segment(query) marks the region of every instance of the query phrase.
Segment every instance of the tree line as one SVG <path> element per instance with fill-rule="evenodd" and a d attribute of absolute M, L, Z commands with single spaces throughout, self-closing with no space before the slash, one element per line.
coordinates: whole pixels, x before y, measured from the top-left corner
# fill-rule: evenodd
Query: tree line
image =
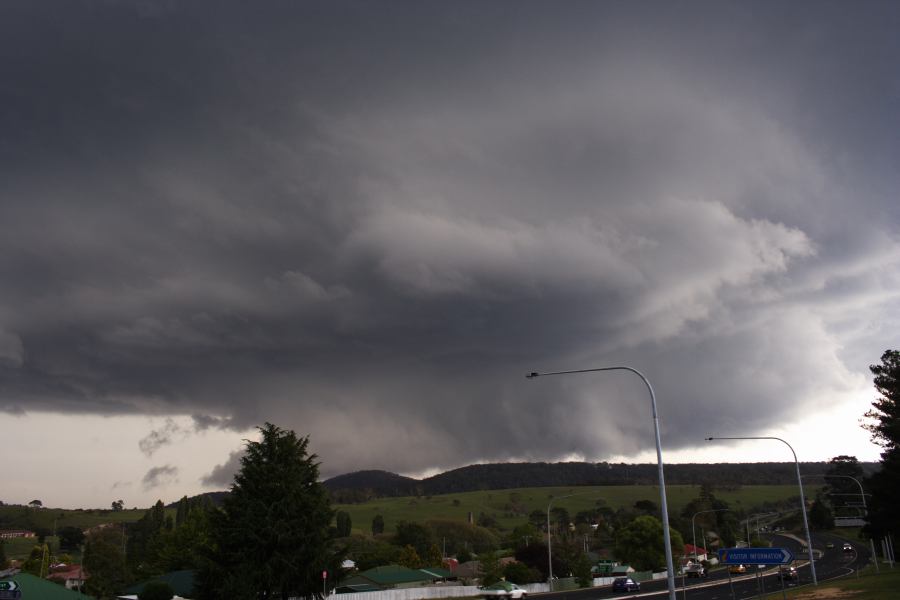
<path fill-rule="evenodd" d="M 532 487 L 611 485 L 655 485 L 658 481 L 657 464 L 643 464 L 567 462 L 563 463 L 504 463 L 471 465 L 419 480 L 384 471 L 362 471 L 335 477 L 324 482 L 334 502 L 344 504 L 365 502 L 378 497 L 417 496 Z M 699 485 L 712 481 L 723 488 L 747 485 L 793 485 L 796 481 L 794 463 L 761 463 L 673 464 L 666 466 L 666 480 L 669 485 Z M 801 470 L 808 475 L 823 475 L 830 468 L 827 462 L 801 462 Z M 876 467 L 874 463 L 860 463 L 861 468 L 873 472 Z"/>

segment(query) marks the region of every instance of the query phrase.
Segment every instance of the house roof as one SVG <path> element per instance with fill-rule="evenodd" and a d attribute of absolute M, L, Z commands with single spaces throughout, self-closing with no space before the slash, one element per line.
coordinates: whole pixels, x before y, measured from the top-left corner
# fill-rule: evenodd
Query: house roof
<path fill-rule="evenodd" d="M 452 571 L 442 567 L 426 567 L 419 570 L 429 575 L 433 578 L 449 578 L 453 576 Z"/>
<path fill-rule="evenodd" d="M 39 598 L 42 600 L 81 600 L 92 599 L 93 597 L 69 590 L 58 584 L 48 581 L 36 576 L 24 573 L 20 573 L 12 577 L 3 578 L 3 580 L 10 580 L 15 581 L 22 593 L 22 598 Z"/>
<path fill-rule="evenodd" d="M 350 593 L 376 591 L 382 591 L 382 588 L 374 584 L 368 583 L 344 583 L 336 587 L 336 593 Z"/>
<path fill-rule="evenodd" d="M 691 544 L 684 544 L 684 554 L 688 555 L 692 555 L 696 552 L 698 555 L 707 553 L 706 549 L 700 547 L 696 547 Z"/>
<path fill-rule="evenodd" d="M 387 565 L 373 568 L 359 573 L 360 576 L 373 582 L 380 585 L 394 585 L 402 583 L 408 583 L 420 581 L 429 581 L 435 578 L 432 574 L 420 570 L 416 570 L 397 565 Z"/>
<path fill-rule="evenodd" d="M 182 570 L 167 573 L 135 584 L 129 587 L 125 590 L 123 595 L 140 594 L 148 583 L 156 581 L 161 581 L 167 583 L 172 589 L 175 594 L 182 597 L 191 598 L 194 594 L 194 589 L 195 573 L 191 570 Z"/>

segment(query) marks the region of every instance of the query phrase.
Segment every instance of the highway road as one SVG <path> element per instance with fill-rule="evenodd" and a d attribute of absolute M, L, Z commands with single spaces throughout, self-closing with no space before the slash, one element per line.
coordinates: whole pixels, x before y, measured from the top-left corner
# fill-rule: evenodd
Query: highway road
<path fill-rule="evenodd" d="M 732 575 L 730 580 L 726 569 L 714 570 L 707 579 L 676 579 L 678 600 L 743 600 L 757 597 L 761 593 L 781 592 L 781 583 L 777 576 L 777 566 L 761 570 L 762 577 L 758 577 L 755 569 L 749 568 L 746 575 Z M 871 558 L 867 547 L 859 540 L 847 540 L 837 535 L 825 533 L 821 534 L 816 533 L 812 535 L 814 549 L 821 552 L 816 560 L 816 571 L 819 582 L 840 577 L 852 576 L 856 569 L 864 567 Z M 541 600 L 597 600 L 605 598 L 663 598 L 667 593 L 666 580 L 641 583 L 641 592 L 613 593 L 610 586 L 572 591 L 540 594 Z M 788 548 L 799 560 L 795 562 L 799 572 L 799 581 L 784 583 L 786 588 L 811 585 L 811 573 L 805 553 L 801 553 L 802 545 L 796 539 L 777 534 L 770 534 L 772 546 Z M 854 547 L 854 552 L 844 552 L 841 547 L 846 540 Z M 832 550 L 825 547 L 831 541 L 835 546 Z M 686 588 L 682 587 L 684 581 Z"/>

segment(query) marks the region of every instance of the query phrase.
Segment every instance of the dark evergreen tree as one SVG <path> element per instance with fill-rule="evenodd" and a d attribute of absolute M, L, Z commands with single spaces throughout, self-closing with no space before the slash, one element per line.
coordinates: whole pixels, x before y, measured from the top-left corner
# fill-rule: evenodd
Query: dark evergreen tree
<path fill-rule="evenodd" d="M 810 509 L 809 514 L 809 524 L 811 529 L 818 530 L 826 530 L 834 528 L 834 517 L 832 511 L 828 506 L 821 498 L 817 498 Z"/>
<path fill-rule="evenodd" d="M 322 598 L 322 571 L 328 571 L 330 580 L 339 579 L 342 558 L 332 547 L 329 538 L 329 527 L 333 517 L 327 493 L 319 481 L 317 457 L 308 451 L 308 437 L 298 438 L 294 431 L 286 431 L 268 423 L 260 429 L 261 441 L 248 441 L 239 472 L 235 475 L 230 494 L 224 499 L 222 510 L 211 515 L 211 550 L 208 561 L 199 571 L 197 585 L 198 597 L 202 600 L 223 598 L 265 600 L 291 597 Z"/>
<path fill-rule="evenodd" d="M 433 542 L 430 529 L 423 525 L 415 522 L 399 521 L 396 526 L 396 534 L 394 543 L 402 547 L 408 545 L 412 546 L 416 551 L 419 556 L 424 556 Z"/>
<path fill-rule="evenodd" d="M 138 521 L 127 526 L 127 538 L 126 557 L 130 572 L 138 579 L 143 579 L 155 576 L 164 572 L 156 559 L 160 550 L 162 532 L 164 531 L 166 518 L 164 505 L 160 499 L 156 504 L 145 512 L 143 516 Z"/>
<path fill-rule="evenodd" d="M 374 517 L 372 522 L 371 529 L 373 535 L 377 535 L 384 532 L 385 525 L 384 521 L 383 516 L 379 514 Z"/>
<path fill-rule="evenodd" d="M 895 536 L 900 532 L 900 512 L 896 511 L 900 503 L 900 351 L 886 350 L 881 358 L 881 364 L 871 365 L 870 369 L 875 376 L 874 383 L 879 396 L 865 416 L 873 420 L 863 426 L 872 434 L 872 441 L 883 447 L 881 469 L 865 481 L 864 486 L 871 495 L 868 523 L 863 532 L 876 539 L 880 539 L 890 532 Z"/>
<path fill-rule="evenodd" d="M 546 544 L 536 540 L 531 540 L 528 545 L 516 549 L 515 555 L 516 560 L 541 573 L 540 581 L 547 581 L 549 576 L 548 565 L 548 556 Z M 555 575 L 563 573 L 566 565 L 560 559 L 559 552 L 554 552 L 552 556 L 553 564 L 553 570 Z"/>
<path fill-rule="evenodd" d="M 178 528 L 186 519 L 190 510 L 190 505 L 187 496 L 183 496 L 179 501 L 176 508 L 175 524 Z"/>
<path fill-rule="evenodd" d="M 834 510 L 837 516 L 859 516 L 862 502 L 859 487 L 853 479 L 861 482 L 864 477 L 864 472 L 857 458 L 853 456 L 842 455 L 833 458 L 828 462 L 829 466 L 825 474 L 826 486 L 823 491 Z"/>
<path fill-rule="evenodd" d="M 90 574 L 85 586 L 87 593 L 102 600 L 114 599 L 128 580 L 128 574 L 124 556 L 122 551 L 123 543 L 123 532 L 119 527 L 102 529 L 91 534 L 87 539 L 83 561 L 84 568 Z"/>
<path fill-rule="evenodd" d="M 0 539 L 0 569 L 5 569 L 7 566 L 8 560 L 5 553 L 5 541 L 2 539 Z"/>
<path fill-rule="evenodd" d="M 85 538 L 84 533 L 81 528 L 73 526 L 65 526 L 58 529 L 57 534 L 60 549 L 67 550 L 76 550 L 81 545 Z"/>
<path fill-rule="evenodd" d="M 346 537 L 351 534 L 352 526 L 350 514 L 344 511 L 338 511 L 336 518 L 337 535 L 340 537 Z"/>

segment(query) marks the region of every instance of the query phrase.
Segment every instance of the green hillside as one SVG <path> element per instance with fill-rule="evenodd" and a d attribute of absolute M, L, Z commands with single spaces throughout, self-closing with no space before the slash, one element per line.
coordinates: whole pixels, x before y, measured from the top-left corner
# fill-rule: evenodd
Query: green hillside
<path fill-rule="evenodd" d="M 536 509 L 546 513 L 548 503 L 551 499 L 572 494 L 580 495 L 555 501 L 552 506 L 564 507 L 570 514 L 596 507 L 600 498 L 612 509 L 632 507 L 637 500 L 649 500 L 659 505 L 659 486 L 616 486 L 540 487 L 482 491 L 417 497 L 411 496 L 375 499 L 359 504 L 334 504 L 333 508 L 347 512 L 351 517 L 354 531 L 368 533 L 372 520 L 378 513 L 385 519 L 385 531 L 391 532 L 398 520 L 423 521 L 434 519 L 466 520 L 470 511 L 476 520 L 481 512 L 490 515 L 505 529 L 510 529 L 526 521 L 529 514 Z M 759 485 L 738 487 L 731 489 L 716 489 L 716 497 L 725 501 L 736 510 L 753 510 L 766 502 L 779 502 L 798 495 L 797 485 Z M 700 485 L 667 485 L 667 497 L 670 514 L 677 514 L 693 499 L 699 495 Z M 806 492 L 812 496 L 817 488 L 809 485 Z"/>
<path fill-rule="evenodd" d="M 27 529 L 36 531 L 40 529 L 51 532 L 56 528 L 68 526 L 73 526 L 85 529 L 101 524 L 108 523 L 131 522 L 136 521 L 142 517 L 147 509 L 140 509 L 116 511 L 104 509 L 78 509 L 74 510 L 51 508 L 34 508 L 18 505 L 2 505 L 0 509 L 0 529 Z"/>

